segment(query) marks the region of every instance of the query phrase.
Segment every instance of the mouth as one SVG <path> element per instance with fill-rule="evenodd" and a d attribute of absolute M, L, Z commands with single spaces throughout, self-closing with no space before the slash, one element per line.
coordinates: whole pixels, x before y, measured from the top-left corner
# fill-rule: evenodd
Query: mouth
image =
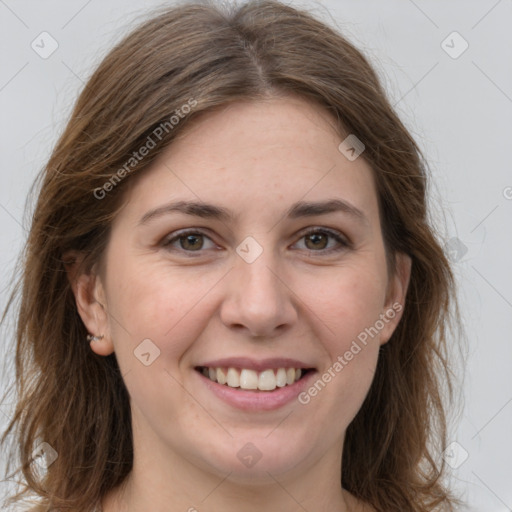
<path fill-rule="evenodd" d="M 249 368 L 227 367 L 217 367 L 197 366 L 194 369 L 212 382 L 243 391 L 266 392 L 271 392 L 277 389 L 291 386 L 296 382 L 303 379 L 310 373 L 316 370 L 313 368 L 297 368 L 289 367 L 269 368 L 258 371 Z"/>

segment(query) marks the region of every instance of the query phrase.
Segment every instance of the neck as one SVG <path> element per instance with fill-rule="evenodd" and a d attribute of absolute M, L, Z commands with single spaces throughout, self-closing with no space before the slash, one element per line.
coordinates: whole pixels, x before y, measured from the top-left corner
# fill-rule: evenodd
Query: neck
<path fill-rule="evenodd" d="M 167 461 L 165 467 L 155 464 L 155 458 L 151 460 L 135 456 L 132 471 L 122 486 L 112 491 L 103 502 L 103 512 L 137 512 L 150 509 L 154 512 L 211 512 L 221 510 L 225 512 L 261 512 L 261 510 L 278 510 L 282 512 L 301 512 L 308 510 L 318 512 L 351 512 L 357 510 L 354 498 L 341 489 L 341 464 L 336 463 L 340 457 L 332 457 L 333 464 L 326 464 L 325 457 L 312 466 L 308 464 L 300 464 L 292 470 L 280 475 L 273 475 L 269 472 L 264 476 L 260 474 L 258 479 L 236 478 L 233 473 L 222 475 L 200 468 L 189 461 Z M 306 466 L 304 470 L 298 466 Z"/>

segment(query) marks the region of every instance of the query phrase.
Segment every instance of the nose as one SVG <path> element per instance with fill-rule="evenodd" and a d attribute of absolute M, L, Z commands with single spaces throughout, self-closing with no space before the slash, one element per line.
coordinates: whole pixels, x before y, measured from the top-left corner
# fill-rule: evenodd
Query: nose
<path fill-rule="evenodd" d="M 244 331 L 251 336 L 270 338 L 281 334 L 296 322 L 298 316 L 290 283 L 280 268 L 279 264 L 270 252 L 264 250 L 262 254 L 250 264 L 237 256 L 234 267 L 230 272 L 227 287 L 227 292 L 222 304 L 220 313 L 222 322 L 229 328 Z"/>

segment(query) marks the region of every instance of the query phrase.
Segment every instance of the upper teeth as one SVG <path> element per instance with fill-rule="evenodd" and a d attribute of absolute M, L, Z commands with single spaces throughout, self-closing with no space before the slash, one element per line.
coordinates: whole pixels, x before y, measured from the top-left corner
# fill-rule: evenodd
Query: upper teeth
<path fill-rule="evenodd" d="M 280 368 L 275 371 L 273 369 L 269 369 L 259 372 L 250 369 L 224 368 L 209 368 L 203 367 L 202 371 L 205 376 L 209 377 L 212 381 L 227 385 L 231 387 L 252 390 L 258 389 L 264 391 L 269 391 L 273 390 L 277 387 L 282 387 L 292 384 L 301 377 L 302 373 L 301 369 L 289 368 Z"/>

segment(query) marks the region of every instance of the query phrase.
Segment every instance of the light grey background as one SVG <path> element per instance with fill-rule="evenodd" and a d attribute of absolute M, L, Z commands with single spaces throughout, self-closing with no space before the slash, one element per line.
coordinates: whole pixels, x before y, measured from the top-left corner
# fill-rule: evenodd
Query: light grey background
<path fill-rule="evenodd" d="M 292 5 L 309 7 L 327 22 L 337 25 L 375 64 L 398 111 L 428 157 L 433 171 L 434 217 L 453 252 L 468 343 L 467 368 L 463 388 L 466 403 L 450 439 L 458 444 L 446 458 L 453 467 L 453 483 L 470 505 L 467 510 L 493 512 L 512 511 L 512 272 L 510 268 L 512 251 L 512 179 L 510 149 L 512 142 L 512 0 L 453 1 L 445 2 L 412 0 L 360 1 L 288 1 Z M 1 133 L 0 142 L 1 308 L 6 305 L 8 285 L 25 236 L 24 207 L 31 182 L 48 157 L 66 121 L 72 105 L 92 69 L 138 17 L 164 3 L 146 0 L 45 0 L 0 0 L 0 93 Z M 56 51 L 45 60 L 30 47 L 45 30 L 59 43 Z M 2 332 L 2 358 L 13 360 L 12 344 Z M 11 404 L 0 404 L 0 423 L 5 422 Z M 4 372 L 3 382 L 13 379 L 11 372 Z M 458 56 L 467 41 L 467 50 Z"/>

